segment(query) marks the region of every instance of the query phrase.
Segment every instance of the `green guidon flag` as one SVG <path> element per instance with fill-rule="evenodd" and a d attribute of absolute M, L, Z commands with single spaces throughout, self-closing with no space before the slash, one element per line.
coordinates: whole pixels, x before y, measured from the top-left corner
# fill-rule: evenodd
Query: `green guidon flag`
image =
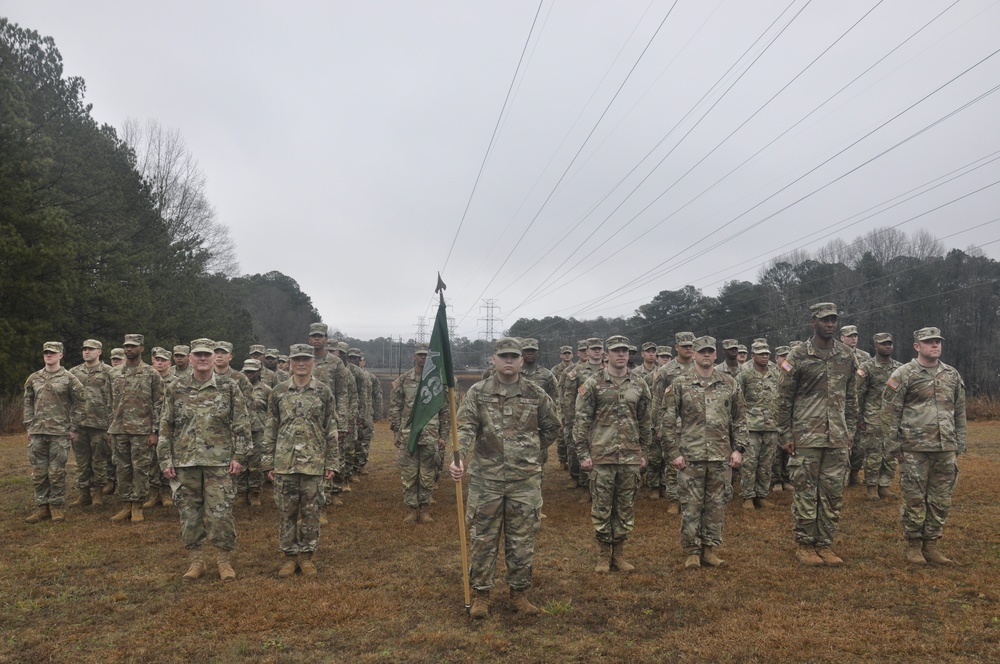
<path fill-rule="evenodd" d="M 415 452 L 417 442 L 424 427 L 445 405 L 446 387 L 454 388 L 455 383 L 447 323 L 447 312 L 443 297 L 445 286 L 439 276 L 436 291 L 440 296 L 439 307 L 432 330 L 427 358 L 423 369 L 417 394 L 408 423 L 410 430 L 407 449 L 411 455 Z"/>

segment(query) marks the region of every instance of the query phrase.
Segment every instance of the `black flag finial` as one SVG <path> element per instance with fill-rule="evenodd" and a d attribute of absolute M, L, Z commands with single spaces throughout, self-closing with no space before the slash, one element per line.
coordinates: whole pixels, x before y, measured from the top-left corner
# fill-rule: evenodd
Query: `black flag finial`
<path fill-rule="evenodd" d="M 446 285 L 443 281 L 441 277 L 440 273 L 438 273 L 437 285 L 434 293 L 440 293 L 446 290 Z"/>

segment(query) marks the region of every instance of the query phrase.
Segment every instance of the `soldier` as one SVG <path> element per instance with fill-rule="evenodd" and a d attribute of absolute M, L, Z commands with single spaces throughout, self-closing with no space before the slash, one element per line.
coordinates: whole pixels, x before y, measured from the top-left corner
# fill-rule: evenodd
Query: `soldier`
<path fill-rule="evenodd" d="M 556 379 L 558 393 L 562 395 L 562 383 L 564 374 L 570 370 L 573 365 L 572 358 L 572 346 L 562 346 L 560 349 L 560 355 L 561 363 L 552 368 L 552 372 Z M 560 465 L 563 470 L 569 471 L 567 443 L 571 438 L 571 432 L 562 431 L 557 442 L 557 453 Z M 561 398 L 556 400 L 557 406 L 560 404 Z"/>
<path fill-rule="evenodd" d="M 644 342 L 641 346 L 641 352 L 642 362 L 632 371 L 636 377 L 643 378 L 657 368 L 656 355 L 656 351 L 657 347 L 655 343 L 651 342 Z"/>
<path fill-rule="evenodd" d="M 198 580 L 205 570 L 201 544 L 207 538 L 218 551 L 217 565 L 222 582 L 232 581 L 237 577 L 229 557 L 236 544 L 235 522 L 231 513 L 236 488 L 231 477 L 240 474 L 245 463 L 251 435 L 245 397 L 235 380 L 214 370 L 214 346 L 212 340 L 201 338 L 191 342 L 192 371 L 167 385 L 159 426 L 160 435 L 157 445 L 158 466 L 174 489 L 180 516 L 182 540 L 190 556 L 190 565 L 182 578 L 186 581 Z"/>
<path fill-rule="evenodd" d="M 794 347 L 779 368 L 782 372 L 778 390 L 778 432 L 783 447 L 790 457 L 788 463 L 790 477 L 795 489 L 792 504 L 797 559 L 804 565 L 840 565 L 843 561 L 831 549 L 843 504 L 843 493 L 848 468 L 849 452 L 857 420 L 856 380 L 857 360 L 851 351 L 835 339 L 838 317 L 834 303 L 818 303 L 810 306 L 813 335 L 806 343 Z"/>
<path fill-rule="evenodd" d="M 158 447 L 153 447 L 150 456 L 150 466 L 148 470 L 149 484 L 149 491 L 147 500 L 142 505 L 143 509 L 150 509 L 159 504 L 168 507 L 173 505 L 169 484 L 162 475 L 158 457 Z M 164 395 L 168 386 L 178 378 L 171 373 L 171 353 L 162 347 L 154 347 L 151 352 L 151 365 L 160 377 L 163 383 Z"/>
<path fill-rule="evenodd" d="M 344 482 L 358 482 L 357 472 L 356 449 L 365 414 L 370 408 L 370 393 L 367 389 L 367 382 L 360 367 L 349 361 L 349 345 L 345 340 L 336 343 L 336 351 L 339 357 L 349 371 L 353 381 L 353 392 L 354 398 L 350 405 L 352 421 L 353 425 L 341 447 L 341 456 L 344 472 Z M 441 472 L 439 462 L 438 474 Z"/>
<path fill-rule="evenodd" d="M 792 491 L 793 489 L 788 472 L 787 462 L 789 457 L 781 446 L 779 440 L 779 445 L 775 454 L 774 463 L 772 467 L 772 491 L 778 492 L 783 491 Z M 776 347 L 774 361 L 776 366 L 780 366 L 785 360 L 791 348 L 786 345 Z"/>
<path fill-rule="evenodd" d="M 735 378 L 745 405 L 748 433 L 745 454 L 742 459 L 740 484 L 743 509 L 766 508 L 773 506 L 766 499 L 771 487 L 771 478 L 775 455 L 779 447 L 778 441 L 776 405 L 778 382 L 780 378 L 778 367 L 769 361 L 771 351 L 765 342 L 752 345 L 752 360 Z"/>
<path fill-rule="evenodd" d="M 863 429 L 859 420 L 859 427 L 855 432 L 853 444 L 850 453 L 850 472 L 848 478 L 848 486 L 854 486 L 860 483 L 859 475 L 865 464 L 865 449 L 862 443 Z M 861 366 L 871 359 L 871 355 L 858 347 L 859 333 L 857 327 L 853 325 L 847 325 L 840 328 L 840 341 L 853 352 L 857 360 L 858 365 Z"/>
<path fill-rule="evenodd" d="M 637 347 L 633 345 L 629 345 L 628 350 L 628 356 L 627 367 L 630 371 L 635 368 L 636 364 L 636 358 L 638 354 L 638 351 Z"/>
<path fill-rule="evenodd" d="M 599 338 L 589 338 L 586 343 L 588 347 L 588 362 L 582 366 L 573 368 L 565 373 L 561 388 L 559 412 L 561 416 L 564 430 L 570 430 L 571 436 L 575 433 L 576 400 L 580 389 L 589 377 L 602 371 L 603 341 Z M 587 489 L 587 493 L 580 502 L 588 502 L 593 498 L 590 494 L 589 471 L 581 467 L 578 446 L 579 442 L 574 438 L 570 439 L 567 449 L 570 474 L 579 488 Z M 585 446 L 588 441 L 582 441 Z"/>
<path fill-rule="evenodd" d="M 551 371 L 558 382 L 563 373 L 572 365 L 572 346 L 560 346 L 560 363 L 552 367 Z"/>
<path fill-rule="evenodd" d="M 246 459 L 243 470 L 236 478 L 237 495 L 245 493 L 248 507 L 260 507 L 260 495 L 263 483 L 263 474 L 261 466 L 263 439 L 269 397 L 272 390 L 263 380 L 260 361 L 248 358 L 244 363 L 242 371 L 252 385 L 252 396 L 247 405 L 250 426 L 251 438 L 247 447 Z"/>
<path fill-rule="evenodd" d="M 126 362 L 112 372 L 112 405 L 109 432 L 111 436 L 117 474 L 117 495 L 122 504 L 122 509 L 110 519 L 114 522 L 130 521 L 137 523 L 144 521 L 142 506 L 149 493 L 149 473 L 154 452 L 158 439 L 158 431 L 163 399 L 163 385 L 159 374 L 149 365 L 142 361 L 144 337 L 140 334 L 126 334 L 124 344 Z"/>
<path fill-rule="evenodd" d="M 554 402 L 558 402 L 559 395 L 556 378 L 551 371 L 537 364 L 537 359 L 539 348 L 538 340 L 533 338 L 526 338 L 521 341 L 522 361 L 521 373 L 527 378 L 540 385 Z"/>
<path fill-rule="evenodd" d="M 733 469 L 740 467 L 746 441 L 746 421 L 743 400 L 734 380 L 714 366 L 717 355 L 715 337 L 703 336 L 694 340 L 693 347 L 696 357 L 693 369 L 677 376 L 665 390 L 661 424 L 667 457 L 678 472 L 678 489 L 681 506 L 681 546 L 687 556 L 684 565 L 685 569 L 699 568 L 704 564 L 715 567 L 727 564 L 715 552 L 721 544 L 726 501 L 725 494 Z"/>
<path fill-rule="evenodd" d="M 273 387 L 277 381 L 277 376 L 270 368 L 266 366 L 266 350 L 264 345 L 254 344 L 249 347 L 249 359 L 253 359 L 260 364 L 260 380 L 269 388 Z"/>
<path fill-rule="evenodd" d="M 36 511 L 25 519 L 26 523 L 35 524 L 47 518 L 55 522 L 64 522 L 63 505 L 65 501 L 66 481 L 66 464 L 71 443 L 76 442 L 84 413 L 85 395 L 84 387 L 77 377 L 62 367 L 63 347 L 61 342 L 50 341 L 43 344 L 43 368 L 31 374 L 25 382 L 23 400 L 23 423 L 29 437 L 29 455 Z"/>
<path fill-rule="evenodd" d="M 740 346 L 737 339 L 724 339 L 722 344 L 724 355 L 724 360 L 715 367 L 735 380 L 743 364 L 738 358 Z"/>
<path fill-rule="evenodd" d="M 228 377 L 236 382 L 245 398 L 249 402 L 253 397 L 253 390 L 252 386 L 247 378 L 242 372 L 232 369 L 231 364 L 233 357 L 233 344 L 227 341 L 216 341 L 213 359 L 213 370 L 218 375 Z"/>
<path fill-rule="evenodd" d="M 858 372 L 859 427 L 862 431 L 861 443 L 865 449 L 865 466 L 864 481 L 867 488 L 867 496 L 869 500 L 894 499 L 898 497 L 889 490 L 897 468 L 896 458 L 887 452 L 887 439 L 886 432 L 881 425 L 881 412 L 885 385 L 895 369 L 902 365 L 892 358 L 893 341 L 890 333 L 879 333 L 874 336 L 876 355 L 873 359 L 864 362 Z"/>
<path fill-rule="evenodd" d="M 315 361 L 312 370 L 315 377 L 330 388 L 334 396 L 339 444 L 343 445 L 351 427 L 350 416 L 351 412 L 349 390 L 353 389 L 352 376 L 338 356 L 328 351 L 328 326 L 323 323 L 311 323 L 307 342 L 314 350 Z M 351 487 L 342 487 L 340 481 L 323 480 L 322 506 L 331 505 L 338 506 L 344 504 L 338 495 Z M 320 525 L 327 525 L 327 518 L 321 512 Z M 338 449 L 338 460 L 341 455 Z"/>
<path fill-rule="evenodd" d="M 594 568 L 596 573 L 607 573 L 614 568 L 627 573 L 635 568 L 624 559 L 624 545 L 634 526 L 634 505 L 639 486 L 640 469 L 646 465 L 646 454 L 652 443 L 652 408 L 648 385 L 628 369 L 628 339 L 623 336 L 611 336 L 606 343 L 609 359 L 608 367 L 588 378 L 580 389 L 575 403 L 574 436 L 581 469 L 592 472 L 593 503 L 591 510 L 591 519 L 600 549 L 600 561 Z"/>
<path fill-rule="evenodd" d="M 289 374 L 289 360 L 288 356 L 284 355 L 279 355 L 278 358 L 277 367 L 278 367 L 277 371 L 282 372 Z"/>
<path fill-rule="evenodd" d="M 110 359 L 112 368 L 117 368 L 124 364 L 126 360 L 125 352 L 124 348 L 113 348 L 110 354 Z"/>
<path fill-rule="evenodd" d="M 669 346 L 656 346 L 656 370 L 660 367 L 664 366 L 670 362 L 672 358 L 672 352 Z"/>
<path fill-rule="evenodd" d="M 187 345 L 174 345 L 172 351 L 174 365 L 171 369 L 171 375 L 178 377 L 190 374 L 192 370 L 190 367 L 190 347 Z"/>
<path fill-rule="evenodd" d="M 889 452 L 900 462 L 900 480 L 903 497 L 902 525 L 907 544 L 906 559 L 910 564 L 955 564 L 936 547 L 947 519 L 958 474 L 957 458 L 966 451 L 966 420 L 965 387 L 962 378 L 954 368 L 940 361 L 943 338 L 937 327 L 925 327 L 914 332 L 914 347 L 917 357 L 894 371 L 887 382 L 883 398 L 882 418 L 888 437 Z"/>
<path fill-rule="evenodd" d="M 393 382 L 390 394 L 389 421 L 395 444 L 399 450 L 398 459 L 403 487 L 403 501 L 407 508 L 405 523 L 428 523 L 434 521 L 428 512 L 438 463 L 437 455 L 442 453 L 450 430 L 450 413 L 448 407 L 444 407 L 424 426 L 412 455 L 408 449 L 410 426 L 409 421 L 429 349 L 427 343 L 417 343 L 414 355 L 414 368 L 401 375 Z"/>
<path fill-rule="evenodd" d="M 370 392 L 372 407 L 372 419 L 367 423 L 362 440 L 362 451 L 359 461 L 360 467 L 359 474 L 363 476 L 370 473 L 365 469 L 369 459 L 371 444 L 374 434 L 374 424 L 381 420 L 383 412 L 383 402 L 384 398 L 381 383 L 376 375 L 366 370 L 366 374 L 368 378 L 368 388 Z M 359 367 L 366 369 L 366 358 L 361 354 Z"/>
<path fill-rule="evenodd" d="M 645 379 L 651 386 L 651 394 L 653 409 L 654 443 L 647 472 L 647 484 L 651 490 L 649 498 L 654 499 L 666 497 L 670 502 L 668 514 L 679 514 L 678 473 L 666 455 L 666 447 L 662 429 L 662 403 L 666 390 L 675 378 L 693 369 L 695 356 L 693 348 L 695 337 L 693 333 L 685 331 L 675 333 L 675 348 L 677 356 Z"/>
<path fill-rule="evenodd" d="M 269 370 L 272 377 L 272 382 L 266 383 L 272 389 L 279 383 L 289 379 L 288 371 L 280 369 L 280 357 L 278 349 L 274 348 L 267 348 L 264 355 L 263 366 Z"/>
<path fill-rule="evenodd" d="M 290 351 L 292 378 L 279 384 L 271 393 L 263 442 L 262 467 L 274 484 L 274 496 L 279 515 L 279 546 L 285 559 L 278 573 L 279 578 L 291 577 L 298 567 L 306 577 L 318 574 L 312 558 L 320 535 L 323 481 L 329 482 L 340 468 L 339 449 L 339 434 L 335 401 L 332 390 L 314 374 L 314 348 L 308 344 L 293 344 Z"/>
<path fill-rule="evenodd" d="M 738 347 L 737 358 L 740 366 L 744 365 L 747 361 L 748 357 L 748 349 L 746 345 L 740 344 Z"/>
<path fill-rule="evenodd" d="M 168 380 L 172 381 L 176 378 L 171 370 L 171 353 L 164 348 L 160 347 L 154 347 L 151 351 L 151 365 L 157 372 L 165 383 L 165 388 Z"/>
<path fill-rule="evenodd" d="M 466 516 L 471 543 L 469 559 L 471 584 L 477 593 L 470 614 L 474 620 L 488 617 L 490 591 L 493 585 L 501 531 L 504 535 L 505 562 L 511 603 L 517 611 L 528 615 L 539 614 L 539 609 L 528 601 L 525 593 L 531 587 L 534 544 L 540 526 L 542 461 L 545 450 L 558 438 L 560 425 L 555 404 L 537 384 L 520 377 L 521 351 L 516 339 L 504 338 L 495 341 L 492 361 L 496 370 L 493 376 L 472 386 L 462 402 L 457 425 L 461 459 L 449 465 L 450 474 L 457 483 L 462 480 L 469 451 L 469 483 Z"/>
<path fill-rule="evenodd" d="M 99 340 L 89 339 L 83 342 L 82 351 L 84 362 L 69 371 L 80 381 L 84 388 L 83 417 L 72 445 L 78 471 L 77 486 L 80 492 L 78 498 L 67 506 L 103 505 L 102 495 L 110 495 L 114 490 L 114 479 L 109 474 L 108 464 L 111 454 L 107 431 L 111 399 L 111 367 L 100 361 L 103 345 Z"/>
<path fill-rule="evenodd" d="M 361 470 L 367 461 L 368 456 L 366 442 L 370 445 L 374 425 L 372 375 L 362 368 L 362 354 L 359 348 L 348 348 L 347 356 L 350 366 L 357 369 L 357 387 L 359 395 L 359 415 L 357 429 L 352 457 L 352 480 L 356 482 L 361 474 Z"/>

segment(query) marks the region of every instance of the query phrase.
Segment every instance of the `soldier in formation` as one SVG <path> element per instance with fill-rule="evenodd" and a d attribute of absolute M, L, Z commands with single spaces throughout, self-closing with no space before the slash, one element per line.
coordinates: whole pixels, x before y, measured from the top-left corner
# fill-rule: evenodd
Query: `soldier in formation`
<path fill-rule="evenodd" d="M 678 469 L 670 463 L 670 459 L 667 455 L 662 416 L 663 400 L 668 388 L 677 377 L 691 371 L 694 366 L 694 353 L 693 346 L 695 338 L 693 332 L 683 331 L 675 334 L 675 348 L 677 355 L 645 379 L 652 387 L 651 393 L 653 408 L 654 442 L 650 465 L 647 474 L 647 484 L 650 488 L 650 499 L 667 498 L 670 502 L 667 513 L 674 514 L 680 513 L 678 486 Z"/>
<path fill-rule="evenodd" d="M 767 500 L 770 489 L 775 455 L 779 447 L 777 427 L 777 388 L 780 377 L 778 367 L 770 361 L 770 350 L 767 344 L 759 342 L 752 344 L 751 361 L 736 375 L 736 382 L 744 401 L 748 432 L 745 453 L 742 460 L 740 483 L 743 509 L 765 508 L 772 506 Z"/>
<path fill-rule="evenodd" d="M 863 444 L 863 428 L 859 420 L 859 425 L 854 434 L 853 444 L 850 451 L 850 468 L 848 478 L 848 486 L 854 486 L 860 484 L 860 472 L 864 469 L 865 455 L 865 448 Z M 858 347 L 859 335 L 857 325 L 847 325 L 840 328 L 840 342 L 854 354 L 859 367 L 871 359 L 871 355 L 862 349 Z M 861 381 L 856 381 L 859 388 Z"/>
<path fill-rule="evenodd" d="M 173 505 L 169 484 L 163 476 L 158 459 L 158 448 L 154 447 L 150 456 L 150 467 L 148 471 L 149 489 L 147 500 L 142 504 L 142 509 L 149 509 L 158 505 L 169 506 Z M 151 351 L 151 365 L 160 377 L 163 385 L 164 395 L 166 390 L 177 378 L 171 371 L 171 353 L 162 347 L 154 347 Z"/>
<path fill-rule="evenodd" d="M 175 345 L 172 349 L 173 365 L 170 370 L 172 375 L 179 378 L 192 372 L 190 365 L 190 347 L 187 345 Z"/>
<path fill-rule="evenodd" d="M 581 502 L 591 501 L 589 470 L 581 467 L 579 453 L 579 442 L 575 438 L 576 399 L 582 387 L 588 378 L 602 371 L 603 340 L 599 338 L 591 338 L 585 341 L 587 348 L 587 362 L 570 369 L 564 374 L 561 389 L 559 410 L 564 430 L 569 430 L 573 436 L 567 447 L 567 453 L 571 478 L 570 486 L 574 485 L 587 491 Z M 588 441 L 584 440 L 582 444 L 586 445 Z"/>
<path fill-rule="evenodd" d="M 728 375 L 735 380 L 743 364 L 738 358 L 740 345 L 736 339 L 724 339 L 722 343 L 723 353 L 724 354 L 723 361 L 716 366 L 719 370 Z"/>
<path fill-rule="evenodd" d="M 858 371 L 859 428 L 862 432 L 860 443 L 864 448 L 864 480 L 869 500 L 877 501 L 897 498 L 889 489 L 894 478 L 897 466 L 896 458 L 888 452 L 886 431 L 881 425 L 881 411 L 886 383 L 892 374 L 901 364 L 892 358 L 894 344 L 890 333 L 879 333 L 874 336 L 876 355 L 862 364 Z"/>
<path fill-rule="evenodd" d="M 242 472 L 236 477 L 237 495 L 245 495 L 248 507 L 257 507 L 261 505 L 260 496 L 263 485 L 263 473 L 261 464 L 263 444 L 263 438 L 268 402 L 272 389 L 264 382 L 260 360 L 246 359 L 241 372 L 247 377 L 252 389 L 252 397 L 247 402 L 247 408 L 251 433 Z"/>
<path fill-rule="evenodd" d="M 328 350 L 328 326 L 323 323 L 311 323 L 307 342 L 313 348 L 315 361 L 312 370 L 314 376 L 329 387 L 333 393 L 335 406 L 337 410 L 336 418 L 339 444 L 343 444 L 347 437 L 350 428 L 349 421 L 350 415 L 348 390 L 351 384 L 351 375 L 340 359 Z M 341 483 L 328 478 L 324 483 L 322 499 L 323 505 L 343 505 L 342 500 L 336 495 L 344 492 Z M 320 518 L 321 524 L 325 525 L 325 516 L 321 514 Z"/>
<path fill-rule="evenodd" d="M 101 361 L 103 343 L 94 339 L 87 339 L 82 346 L 83 362 L 69 371 L 80 381 L 84 388 L 83 414 L 73 446 L 78 474 L 76 485 L 80 495 L 67 506 L 103 505 L 102 496 L 111 494 L 114 490 L 114 482 L 110 465 L 111 450 L 107 433 L 111 403 L 111 367 Z"/>

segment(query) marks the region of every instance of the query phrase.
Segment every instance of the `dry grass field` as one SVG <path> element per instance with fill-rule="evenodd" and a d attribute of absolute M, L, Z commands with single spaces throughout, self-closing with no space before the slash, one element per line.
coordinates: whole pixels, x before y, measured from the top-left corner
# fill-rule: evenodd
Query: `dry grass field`
<path fill-rule="evenodd" d="M 848 562 L 841 568 L 805 569 L 794 563 L 788 493 L 773 494 L 777 509 L 744 513 L 736 503 L 729 506 L 722 554 L 730 566 L 719 570 L 682 571 L 677 517 L 667 515 L 665 502 L 640 500 L 630 552 L 637 572 L 599 577 L 591 572 L 596 553 L 587 508 L 552 461 L 544 485 L 546 519 L 536 545 L 534 601 L 546 609 L 542 617 L 520 617 L 507 607 L 502 581 L 495 592 L 491 619 L 471 625 L 463 606 L 453 483 L 444 478 L 436 489 L 435 524 L 403 526 L 400 486 L 387 427 L 378 428 L 369 475 L 331 515 L 333 524 L 323 530 L 318 555 L 319 577 L 277 579 L 276 513 L 270 498 L 254 512 L 238 506 L 237 582 L 224 585 L 214 575 L 188 585 L 179 579 L 187 565 L 174 508 L 147 509 L 145 525 L 110 524 L 115 505 L 70 509 L 65 524 L 24 524 L 32 505 L 24 435 L 0 438 L 0 558 L 0 661 L 237 661 L 294 662 L 631 661 L 1000 662 L 1000 503 L 1000 425 L 973 423 L 969 455 L 961 459 L 961 478 L 942 548 L 962 563 L 960 567 L 915 569 L 904 565 L 898 503 L 866 503 L 862 487 L 850 487 L 836 549 Z"/>

